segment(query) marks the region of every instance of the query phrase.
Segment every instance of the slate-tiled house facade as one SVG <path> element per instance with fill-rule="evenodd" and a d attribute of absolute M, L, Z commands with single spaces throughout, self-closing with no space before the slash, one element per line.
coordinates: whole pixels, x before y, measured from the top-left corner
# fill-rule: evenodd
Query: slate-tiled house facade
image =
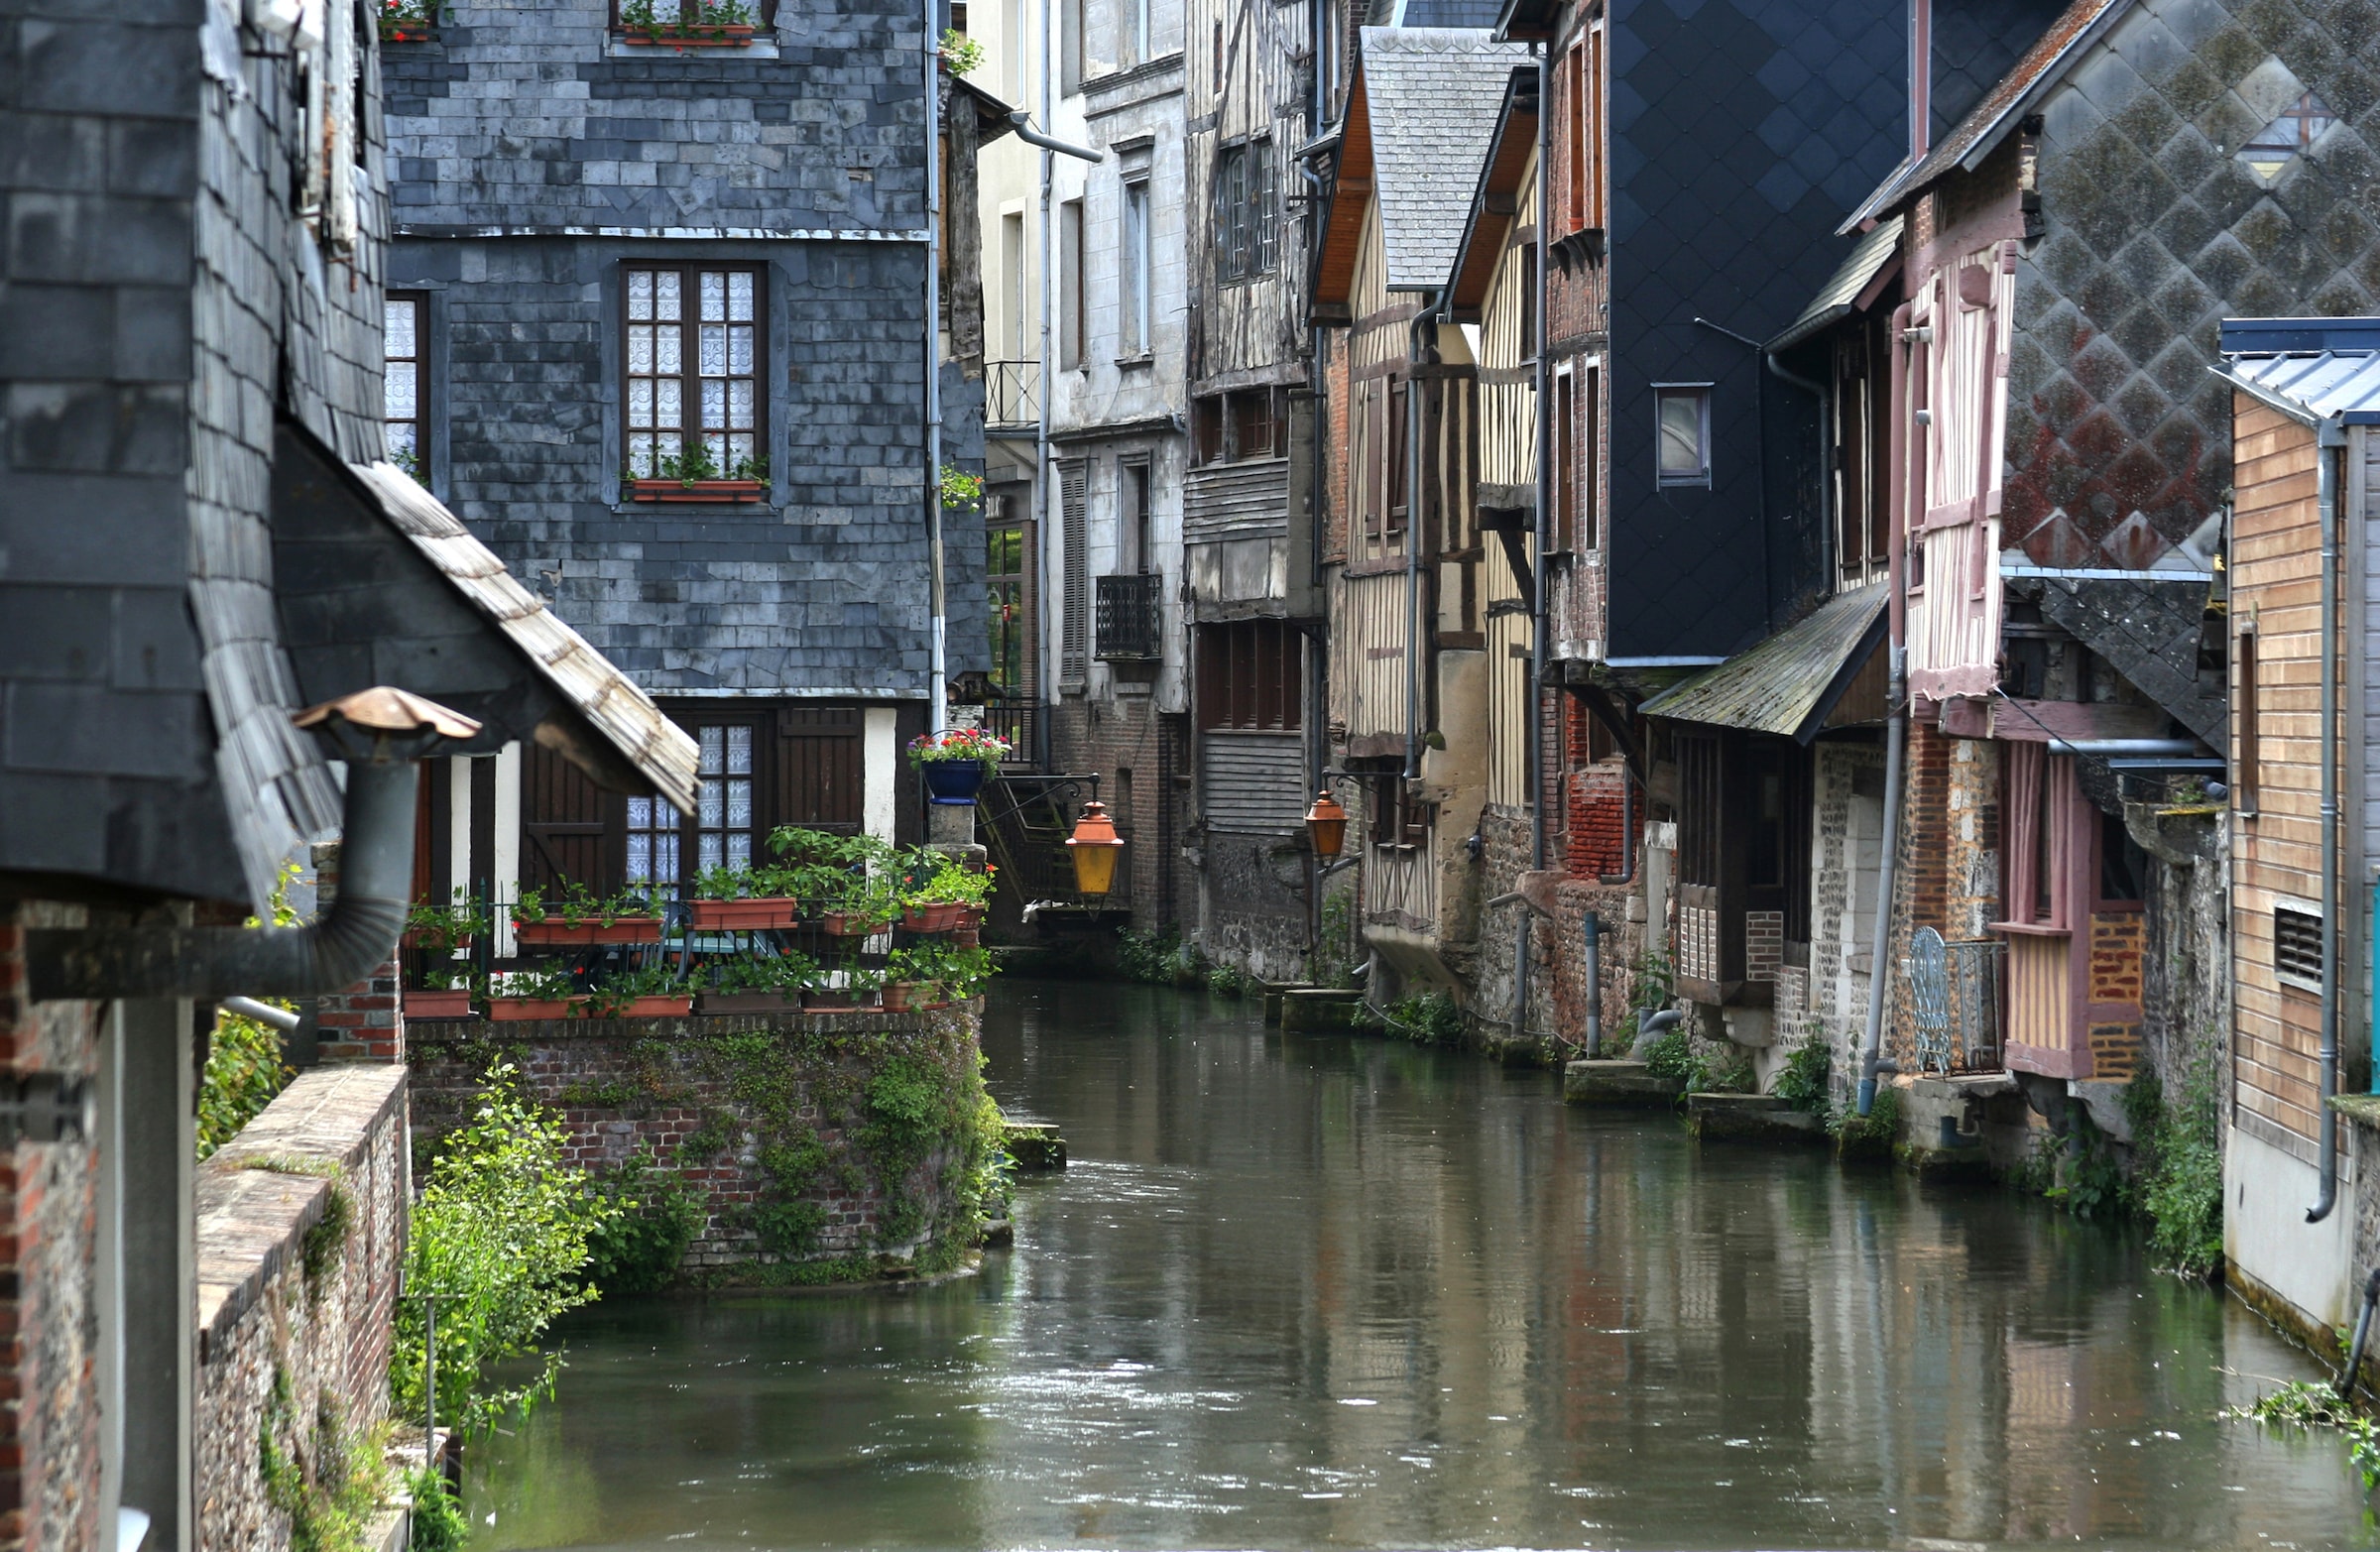
<path fill-rule="evenodd" d="M 907 835 L 917 823 L 913 778 L 898 749 L 927 726 L 932 623 L 928 541 L 926 74 L 921 14 L 886 0 L 769 9 L 749 48 L 633 45 L 602 0 L 447 6 L 434 38 L 386 51 L 395 220 L 391 296 L 417 322 L 416 415 L 420 474 L 514 568 L 706 744 L 713 777 L 749 777 L 753 804 L 673 838 L 684 876 L 789 822 Z M 583 787 L 534 748 L 512 755 L 482 791 L 450 796 L 459 840 L 435 888 L 485 884 L 499 894 L 568 875 L 608 890 L 668 863 L 667 818 Z M 943 344 L 943 463 L 981 470 L 982 328 L 970 242 L 966 285 L 944 284 L 943 319 L 971 305 L 972 331 Z M 981 515 L 945 514 L 948 678 L 986 667 Z M 745 486 L 635 486 L 635 477 L 684 474 L 698 418 L 714 476 L 748 476 Z M 974 96 L 942 74 L 936 88 L 962 114 Z"/>

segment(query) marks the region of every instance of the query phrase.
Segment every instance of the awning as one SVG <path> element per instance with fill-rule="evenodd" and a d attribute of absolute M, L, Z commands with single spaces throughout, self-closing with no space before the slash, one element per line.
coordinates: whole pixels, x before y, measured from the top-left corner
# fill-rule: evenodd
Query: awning
<path fill-rule="evenodd" d="M 1863 298 L 1897 255 L 1903 222 L 1895 215 L 1862 236 L 1841 267 L 1791 324 L 1766 345 L 1769 350 L 1783 350 L 1800 343 L 1850 314 L 1860 306 Z"/>
<path fill-rule="evenodd" d="M 1885 630 L 1886 583 L 1877 583 L 1836 596 L 1798 624 L 1642 704 L 1643 715 L 1770 734 L 1809 744 L 1880 644 Z"/>

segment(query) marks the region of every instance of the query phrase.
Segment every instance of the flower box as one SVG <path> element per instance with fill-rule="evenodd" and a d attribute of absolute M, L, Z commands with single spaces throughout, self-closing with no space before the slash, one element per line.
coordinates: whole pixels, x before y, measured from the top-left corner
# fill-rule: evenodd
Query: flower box
<path fill-rule="evenodd" d="M 902 982 L 889 982 L 883 986 L 881 994 L 883 1011 L 889 1014 L 904 1013 L 910 1011 L 913 984 Z"/>
<path fill-rule="evenodd" d="M 928 934 L 939 934 L 951 931 L 959 925 L 963 906 L 954 902 L 926 902 L 905 907 L 901 919 L 901 926 L 913 932 Z"/>
<path fill-rule="evenodd" d="M 514 924 L 518 942 L 534 945 L 575 945 L 648 943 L 659 940 L 661 923 L 658 917 L 621 916 L 610 921 L 588 920 L 572 923 L 553 917 Z"/>
<path fill-rule="evenodd" d="M 844 911 L 829 910 L 822 914 L 822 926 L 827 935 L 842 937 L 864 937 L 874 935 L 887 929 L 892 923 L 883 920 L 871 921 L 857 913 Z"/>
<path fill-rule="evenodd" d="M 438 35 L 435 29 L 420 23 L 407 24 L 393 23 L 384 19 L 379 23 L 378 35 L 383 44 L 412 44 L 436 42 Z"/>
<path fill-rule="evenodd" d="M 408 990 L 403 993 L 403 1013 L 408 1019 L 453 1019 L 470 1017 L 472 1013 L 472 992 L 467 988 L 429 990 Z"/>
<path fill-rule="evenodd" d="M 581 1004 L 582 1015 L 618 1018 L 683 1017 L 691 1015 L 694 998 L 689 994 L 636 997 L 625 1004 L 597 1009 L 593 1004 Z"/>
<path fill-rule="evenodd" d="M 787 927 L 799 921 L 800 901 L 790 897 L 747 897 L 731 899 L 697 899 L 690 901 L 693 925 L 698 928 L 721 930 L 754 930 Z"/>
<path fill-rule="evenodd" d="M 797 1012 L 800 1006 L 797 996 L 773 992 L 746 992 L 728 993 L 704 992 L 698 999 L 696 1012 L 701 1015 L 763 1014 Z"/>
<path fill-rule="evenodd" d="M 831 1012 L 855 1011 L 865 1006 L 865 993 L 849 988 L 821 988 L 806 990 L 800 996 L 801 1007 L 806 1011 Z"/>
<path fill-rule="evenodd" d="M 748 48 L 752 43 L 756 30 L 753 24 L 723 24 L 715 26 L 652 30 L 624 29 L 622 41 L 633 46 L 654 46 L 674 48 Z"/>
<path fill-rule="evenodd" d="M 569 1000 L 514 998 L 490 998 L 488 1006 L 490 1019 L 498 1021 L 557 1019 L 570 1017 L 581 1004 Z"/>

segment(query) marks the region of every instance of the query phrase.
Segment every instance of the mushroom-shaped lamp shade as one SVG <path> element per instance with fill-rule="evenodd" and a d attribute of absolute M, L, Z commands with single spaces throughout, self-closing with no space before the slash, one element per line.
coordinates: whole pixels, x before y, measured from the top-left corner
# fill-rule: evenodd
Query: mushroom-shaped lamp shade
<path fill-rule="evenodd" d="M 1340 855 L 1344 847 L 1349 814 L 1325 787 L 1304 816 L 1315 855 L 1325 860 L 1334 859 Z"/>
<path fill-rule="evenodd" d="M 1102 802 L 1090 801 L 1067 842 L 1079 893 L 1089 896 L 1104 896 L 1113 890 L 1119 859 L 1126 843 L 1118 833 Z"/>

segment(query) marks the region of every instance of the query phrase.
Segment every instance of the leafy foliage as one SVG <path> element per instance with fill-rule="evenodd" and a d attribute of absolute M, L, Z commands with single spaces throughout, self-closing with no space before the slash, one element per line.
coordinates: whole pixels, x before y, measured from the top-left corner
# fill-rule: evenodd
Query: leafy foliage
<path fill-rule="evenodd" d="M 1358 961 L 1354 931 L 1354 890 L 1340 889 L 1326 895 L 1320 912 L 1320 931 L 1309 961 L 1309 974 L 1315 986 L 1340 990 L 1354 989 L 1357 984 L 1355 972 Z"/>
<path fill-rule="evenodd" d="M 1884 1084 L 1876 1092 L 1868 1115 L 1860 1118 L 1853 1109 L 1846 1109 L 1834 1118 L 1830 1129 L 1835 1139 L 1839 1156 L 1846 1158 L 1889 1158 L 1899 1135 L 1900 1089 Z"/>
<path fill-rule="evenodd" d="M 2205 1277 L 2222 1263 L 2222 1163 L 2216 1064 L 2210 1054 L 2187 1074 L 2178 1105 L 2169 1108 L 2154 1074 L 2144 1074 L 2127 1087 L 2125 1101 L 2141 1175 L 2140 1202 L 2151 1223 L 2151 1246 L 2165 1265 L 2188 1276 Z"/>
<path fill-rule="evenodd" d="M 1823 1126 L 1830 1118 L 1833 1106 L 1830 1073 L 1832 1053 L 1824 1038 L 1815 1032 L 1791 1053 L 1772 1090 L 1775 1096 L 1784 1100 L 1795 1109 L 1815 1115 Z"/>
<path fill-rule="evenodd" d="M 1195 945 L 1183 942 L 1172 927 L 1139 930 L 1128 928 L 1119 933 L 1117 951 L 1118 967 L 1129 979 L 1162 985 L 1184 984 L 1202 977 L 1206 969 L 1203 956 Z"/>
<path fill-rule="evenodd" d="M 284 1063 L 281 1033 L 260 1021 L 218 1009 L 200 1084 L 197 1105 L 196 1157 L 206 1159 L 232 1138 L 285 1088 L 296 1073 Z M 277 876 L 268 904 L 268 915 L 274 927 L 295 927 L 301 919 L 288 900 L 288 891 L 301 870 L 288 863 Z M 280 1000 L 267 1000 L 288 1012 L 295 1005 Z M 252 916 L 244 925 L 256 929 L 266 923 Z"/>
<path fill-rule="evenodd" d="M 458 1495 L 450 1489 L 441 1473 L 424 1467 L 406 1474 L 413 1501 L 410 1552 L 461 1552 L 469 1536 L 469 1524 Z"/>
<path fill-rule="evenodd" d="M 435 1295 L 439 1415 L 441 1420 L 473 1432 L 488 1428 L 513 1405 L 527 1406 L 551 1393 L 560 1354 L 540 1351 L 538 1342 L 554 1317 L 600 1296 L 587 1277 L 591 1238 L 605 1230 L 622 1210 L 564 1162 L 565 1131 L 558 1116 L 524 1096 L 517 1068 L 502 1062 L 489 1071 L 482 1103 L 471 1122 L 446 1137 L 413 1210 L 405 1283 L 410 1296 L 399 1304 L 392 1366 L 393 1401 L 400 1415 L 419 1415 L 423 1406 L 425 1328 L 421 1295 Z M 500 1361 L 533 1356 L 543 1359 L 533 1378 L 507 1385 L 490 1373 Z"/>
<path fill-rule="evenodd" d="M 2303 1430 L 2320 1426 L 2335 1429 L 2346 1435 L 2350 1459 L 2367 1495 L 2380 1486 L 2380 1422 L 2358 1414 L 2328 1381 L 2288 1381 L 2249 1404 L 2229 1409 L 2222 1415 L 2268 1426 L 2291 1426 Z"/>
<path fill-rule="evenodd" d="M 1454 999 L 1444 991 L 1430 991 L 1401 998 L 1385 1011 L 1384 1019 L 1391 1030 L 1419 1043 L 1446 1045 L 1460 1044 L 1464 1034 L 1464 1023 L 1461 1012 Z"/>
<path fill-rule="evenodd" d="M 650 1148 L 641 1147 L 626 1162 L 593 1178 L 592 1186 L 613 1211 L 588 1237 L 587 1273 L 605 1296 L 657 1291 L 674 1277 L 686 1250 L 705 1225 L 708 1207 L 703 1192 L 672 1172 L 657 1169 Z"/>
<path fill-rule="evenodd" d="M 299 1418 L 287 1372 L 277 1365 L 259 1424 L 259 1469 L 270 1504 L 290 1517 L 292 1552 L 365 1552 L 367 1526 L 386 1492 L 390 1476 L 385 1459 L 385 1430 L 349 1430 L 334 1400 L 326 1393 L 319 1398 L 312 1419 Z"/>
<path fill-rule="evenodd" d="M 1236 966 L 1225 964 L 1216 966 L 1209 971 L 1207 978 L 1208 990 L 1219 996 L 1236 999 L 1246 996 L 1251 985 L 1250 979 L 1245 971 Z"/>

